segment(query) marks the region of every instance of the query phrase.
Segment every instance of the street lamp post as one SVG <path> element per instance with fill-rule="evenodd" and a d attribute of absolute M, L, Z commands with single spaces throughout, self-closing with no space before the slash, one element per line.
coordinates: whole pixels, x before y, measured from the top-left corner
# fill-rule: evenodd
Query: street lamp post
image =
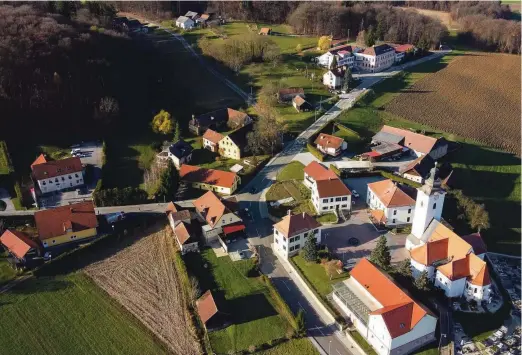
<path fill-rule="evenodd" d="M 328 354 L 330 355 L 331 353 L 331 345 L 332 341 L 330 339 L 329 343 L 329 347 Z"/>

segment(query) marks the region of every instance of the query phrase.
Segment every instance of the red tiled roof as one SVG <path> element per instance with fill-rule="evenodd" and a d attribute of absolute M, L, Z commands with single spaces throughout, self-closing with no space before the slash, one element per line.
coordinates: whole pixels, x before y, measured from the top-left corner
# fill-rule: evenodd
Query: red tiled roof
<path fill-rule="evenodd" d="M 415 200 L 411 197 L 405 192 L 396 183 L 389 179 L 375 182 L 368 184 L 368 188 L 372 191 L 385 207 L 392 207 L 411 206 L 415 206 Z"/>
<path fill-rule="evenodd" d="M 371 210 L 370 213 L 373 219 L 378 223 L 382 223 L 382 224 L 386 223 L 386 217 L 384 213 L 384 212 L 385 211 L 373 209 L 375 210 Z"/>
<path fill-rule="evenodd" d="M 220 140 L 224 138 L 225 137 L 221 134 L 211 129 L 207 129 L 204 134 L 203 137 L 205 139 L 213 143 L 218 144 Z"/>
<path fill-rule="evenodd" d="M 75 232 L 95 228 L 98 226 L 97 220 L 92 201 L 80 203 L 43 210 L 37 211 L 34 215 L 39 239 L 44 240 L 66 234 L 65 228 L 70 227 L 74 233 Z"/>
<path fill-rule="evenodd" d="M 215 186 L 218 186 L 227 188 L 231 188 L 236 180 L 237 174 L 232 172 L 228 172 L 220 170 L 201 168 L 197 166 L 193 166 L 185 164 L 183 164 L 180 169 L 180 178 L 186 181 L 193 183 L 203 183 Z"/>
<path fill-rule="evenodd" d="M 299 94 L 304 95 L 304 89 L 302 88 L 297 88 L 293 87 L 295 88 L 284 88 L 279 90 L 278 92 L 280 96 L 282 95 Z"/>
<path fill-rule="evenodd" d="M 191 239 L 191 232 L 192 232 L 189 224 L 185 222 L 181 222 L 176 225 L 176 226 L 174 230 L 176 237 L 181 245 L 185 244 L 185 243 Z"/>
<path fill-rule="evenodd" d="M 11 230 L 7 229 L 0 237 L 0 241 L 9 251 L 13 255 L 18 258 L 22 259 L 31 248 L 38 249 L 40 248 L 38 244 L 34 241 L 30 239 L 27 235 L 21 232 L 15 230 Z"/>
<path fill-rule="evenodd" d="M 31 168 L 36 165 L 42 164 L 47 162 L 47 160 L 44 154 L 40 154 L 35 161 L 31 164 Z"/>
<path fill-rule="evenodd" d="M 410 44 L 403 44 L 399 45 L 392 45 L 394 48 L 396 52 L 405 52 L 414 50 L 414 45 Z"/>
<path fill-rule="evenodd" d="M 309 176 L 313 179 L 317 181 L 321 180 L 336 179 L 338 178 L 336 174 L 331 170 L 327 168 L 321 164 L 315 161 L 313 161 L 306 166 L 303 171 Z"/>
<path fill-rule="evenodd" d="M 429 154 L 438 140 L 435 138 L 412 132 L 408 130 L 398 128 L 385 125 L 381 128 L 381 132 L 389 133 L 395 135 L 404 137 L 404 147 L 406 147 L 425 154 Z"/>
<path fill-rule="evenodd" d="M 194 201 L 193 200 L 193 204 L 198 212 L 204 217 L 208 224 L 212 227 L 217 223 L 228 210 L 222 202 L 212 191 L 209 191 L 203 195 Z"/>
<path fill-rule="evenodd" d="M 212 294 L 210 290 L 207 290 L 196 302 L 197 307 L 199 316 L 202 322 L 205 324 L 218 312 L 217 306 L 215 302 Z"/>
<path fill-rule="evenodd" d="M 379 269 L 366 259 L 361 259 L 357 265 L 351 270 L 351 276 L 371 294 L 383 307 L 371 313 L 373 315 L 381 315 L 385 323 L 392 338 L 395 338 L 411 331 L 422 318 L 429 313 L 421 305 L 416 302 Z"/>
<path fill-rule="evenodd" d="M 326 198 L 338 196 L 344 196 L 351 195 L 351 192 L 345 184 L 337 177 L 334 179 L 324 180 L 320 180 L 316 182 L 318 194 L 319 198 Z"/>
<path fill-rule="evenodd" d="M 313 229 L 320 228 L 321 224 L 308 214 L 304 212 L 294 215 L 288 215 L 284 216 L 282 220 L 274 225 L 274 226 L 284 237 L 289 238 L 295 235 L 300 234 Z"/>
<path fill-rule="evenodd" d="M 478 255 L 482 254 L 487 252 L 487 248 L 486 245 L 481 236 L 479 232 L 471 234 L 470 235 L 462 236 L 463 241 L 464 240 L 471 245 L 475 254 Z"/>
<path fill-rule="evenodd" d="M 314 143 L 315 144 L 321 146 L 325 148 L 332 148 L 337 149 L 341 148 L 344 141 L 342 138 L 327 134 L 321 133 L 317 136 L 317 137 Z"/>
<path fill-rule="evenodd" d="M 76 157 L 72 157 L 64 159 L 53 161 L 49 161 L 45 163 L 41 163 L 36 165 L 32 165 L 32 173 L 35 179 L 38 180 L 53 178 L 62 175 L 80 172 L 82 171 L 82 164 L 80 158 Z"/>
<path fill-rule="evenodd" d="M 261 28 L 259 32 L 259 34 L 269 34 L 271 32 L 271 28 L 265 27 L 263 28 Z"/>
<path fill-rule="evenodd" d="M 178 206 L 173 202 L 169 202 L 165 210 L 166 214 L 169 214 L 174 212 L 178 212 Z"/>

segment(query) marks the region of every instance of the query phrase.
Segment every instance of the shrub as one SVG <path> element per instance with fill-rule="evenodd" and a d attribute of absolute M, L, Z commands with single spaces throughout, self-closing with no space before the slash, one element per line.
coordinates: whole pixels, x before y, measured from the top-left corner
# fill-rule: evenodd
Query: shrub
<path fill-rule="evenodd" d="M 341 172 L 335 165 L 331 164 L 329 168 L 338 176 L 341 177 Z"/>
<path fill-rule="evenodd" d="M 309 143 L 307 143 L 307 148 L 311 154 L 315 156 L 319 161 L 323 162 L 325 158 L 325 156 L 311 144 Z"/>

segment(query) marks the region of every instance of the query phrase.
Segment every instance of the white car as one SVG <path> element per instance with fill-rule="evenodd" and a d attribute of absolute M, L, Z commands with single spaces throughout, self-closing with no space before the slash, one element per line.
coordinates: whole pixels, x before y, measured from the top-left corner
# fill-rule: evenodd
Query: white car
<path fill-rule="evenodd" d="M 352 194 L 355 198 L 359 198 L 360 196 L 356 190 L 352 190 Z"/>

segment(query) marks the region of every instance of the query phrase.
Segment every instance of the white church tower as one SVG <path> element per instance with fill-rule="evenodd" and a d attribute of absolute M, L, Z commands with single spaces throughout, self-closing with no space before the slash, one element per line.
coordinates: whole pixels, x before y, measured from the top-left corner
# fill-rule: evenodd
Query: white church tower
<path fill-rule="evenodd" d="M 409 250 L 426 242 L 421 240 L 421 239 L 426 229 L 433 219 L 440 221 L 442 213 L 446 191 L 441 188 L 441 181 L 438 176 L 438 170 L 435 162 L 435 167 L 430 171 L 430 175 L 426 180 L 423 186 L 417 189 L 417 196 L 414 216 L 412 224 L 411 234 L 406 243 L 406 248 Z"/>

